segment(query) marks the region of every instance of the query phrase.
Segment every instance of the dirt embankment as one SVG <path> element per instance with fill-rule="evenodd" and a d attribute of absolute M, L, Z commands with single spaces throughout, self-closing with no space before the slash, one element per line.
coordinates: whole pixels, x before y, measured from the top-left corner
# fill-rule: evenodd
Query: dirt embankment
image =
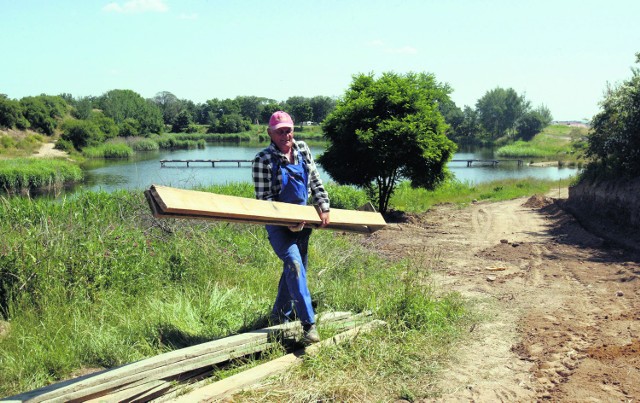
<path fill-rule="evenodd" d="M 388 256 L 400 257 L 410 255 L 430 260 L 433 264 L 435 286 L 444 291 L 457 291 L 472 301 L 474 308 L 485 320 L 468 330 L 468 336 L 461 342 L 441 379 L 442 401 L 457 401 L 637 401 L 640 397 L 640 256 L 613 246 L 607 241 L 588 232 L 563 209 L 564 201 L 541 196 L 495 203 L 479 203 L 464 209 L 443 205 L 423 215 L 409 217 L 407 222 L 396 224 L 373 235 L 374 246 Z"/>

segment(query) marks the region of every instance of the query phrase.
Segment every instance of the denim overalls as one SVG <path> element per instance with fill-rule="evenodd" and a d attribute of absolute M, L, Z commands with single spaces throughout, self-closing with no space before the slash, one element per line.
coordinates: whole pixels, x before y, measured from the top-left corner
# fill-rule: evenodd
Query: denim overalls
<path fill-rule="evenodd" d="M 311 228 L 306 228 L 298 232 L 293 232 L 284 226 L 267 225 L 266 228 L 271 245 L 276 254 L 283 262 L 283 272 L 279 282 L 278 291 L 271 315 L 282 321 L 293 320 L 294 309 L 297 316 L 303 324 L 313 324 L 315 320 L 310 294 L 307 284 L 306 270 L 308 258 L 308 244 L 311 233 Z M 308 196 L 308 175 L 303 155 L 298 154 L 298 164 L 289 164 L 281 166 L 272 162 L 272 167 L 278 167 L 282 176 L 282 187 L 276 201 L 302 205 L 306 205 Z M 277 176 L 278 172 L 274 169 L 272 173 L 274 180 Z"/>

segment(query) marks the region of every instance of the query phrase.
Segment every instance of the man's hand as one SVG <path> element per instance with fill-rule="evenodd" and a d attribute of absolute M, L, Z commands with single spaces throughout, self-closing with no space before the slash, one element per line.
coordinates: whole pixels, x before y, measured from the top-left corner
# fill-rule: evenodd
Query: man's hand
<path fill-rule="evenodd" d="M 295 232 L 301 232 L 304 227 L 306 223 L 304 221 L 297 225 L 291 226 L 288 227 L 290 231 Z"/>
<path fill-rule="evenodd" d="M 321 220 L 321 225 L 319 226 L 323 227 L 327 226 L 330 222 L 330 212 L 321 212 L 320 211 L 319 216 Z"/>

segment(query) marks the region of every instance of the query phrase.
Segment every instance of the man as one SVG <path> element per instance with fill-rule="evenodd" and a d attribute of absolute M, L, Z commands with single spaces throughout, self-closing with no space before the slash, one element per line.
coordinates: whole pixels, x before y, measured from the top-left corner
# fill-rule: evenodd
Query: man
<path fill-rule="evenodd" d="M 312 204 L 316 206 L 323 227 L 330 223 L 329 198 L 320 178 L 310 150 L 306 143 L 294 140 L 294 124 L 291 116 L 282 110 L 272 113 L 267 131 L 271 139 L 271 144 L 256 155 L 252 165 L 252 175 L 257 199 L 305 205 L 310 193 Z M 295 313 L 302 323 L 304 340 L 310 344 L 320 340 L 315 324 L 315 315 L 307 282 L 306 274 L 308 257 L 308 243 L 312 228 L 305 228 L 305 221 L 295 226 L 289 227 L 266 225 L 269 240 L 275 253 L 283 262 L 283 272 L 280 279 L 277 296 L 271 314 L 272 322 L 282 322 L 290 320 Z"/>

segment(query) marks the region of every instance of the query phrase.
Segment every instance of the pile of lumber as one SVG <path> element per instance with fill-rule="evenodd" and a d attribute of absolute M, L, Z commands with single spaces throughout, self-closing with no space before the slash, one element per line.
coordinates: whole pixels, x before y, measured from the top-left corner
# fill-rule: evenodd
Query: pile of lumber
<path fill-rule="evenodd" d="M 331 328 L 340 333 L 333 337 L 306 349 L 300 349 L 282 357 L 211 384 L 211 378 L 219 369 L 233 360 L 262 352 L 280 344 L 290 349 L 294 346 L 300 347 L 299 340 L 303 334 L 300 322 L 291 322 L 231 336 L 162 354 L 116 368 L 110 369 L 54 384 L 2 400 L 20 402 L 65 401 L 99 401 L 103 402 L 128 401 L 144 402 L 153 400 L 164 401 L 175 399 L 186 401 L 200 401 L 231 394 L 249 385 L 299 362 L 303 355 L 323 344 L 336 343 L 382 323 L 372 320 L 369 314 L 353 315 L 349 312 L 335 312 L 318 316 L 319 329 Z"/>
<path fill-rule="evenodd" d="M 266 224 L 286 226 L 294 226 L 304 221 L 308 227 L 319 228 L 321 221 L 315 207 L 268 201 L 197 191 L 180 189 L 156 185 L 152 185 L 149 189 L 144 192 L 154 216 L 158 218 L 194 218 L 256 224 Z M 331 209 L 330 218 L 331 224 L 322 228 L 361 233 L 372 233 L 384 227 L 386 223 L 382 215 L 374 211 Z"/>

